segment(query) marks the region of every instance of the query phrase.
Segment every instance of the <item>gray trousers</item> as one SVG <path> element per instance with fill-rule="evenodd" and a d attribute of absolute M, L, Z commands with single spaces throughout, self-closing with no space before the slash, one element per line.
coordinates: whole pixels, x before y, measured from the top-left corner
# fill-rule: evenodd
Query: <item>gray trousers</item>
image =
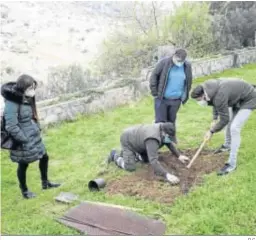
<path fill-rule="evenodd" d="M 135 171 L 136 169 L 136 162 L 140 161 L 144 162 L 148 162 L 146 153 L 144 154 L 139 154 L 132 151 L 131 148 L 128 143 L 127 136 L 123 135 L 122 135 L 120 139 L 121 145 L 121 149 L 120 153 L 116 153 L 114 157 L 114 162 L 115 160 L 116 165 L 125 170 L 130 171 Z"/>
<path fill-rule="evenodd" d="M 231 166 L 232 167 L 236 167 L 237 162 L 237 158 L 239 147 L 240 147 L 241 139 L 240 133 L 242 128 L 250 116 L 252 112 L 252 110 L 248 109 L 242 109 L 235 112 L 230 108 L 229 107 L 229 111 L 230 121 L 228 125 L 227 125 L 225 137 L 225 143 L 224 145 L 231 148 L 230 154 L 228 162 Z"/>

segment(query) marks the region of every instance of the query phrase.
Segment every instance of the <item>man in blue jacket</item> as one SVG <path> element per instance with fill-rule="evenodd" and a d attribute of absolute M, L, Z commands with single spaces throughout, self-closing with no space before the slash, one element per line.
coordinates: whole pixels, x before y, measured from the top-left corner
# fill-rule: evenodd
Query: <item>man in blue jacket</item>
<path fill-rule="evenodd" d="M 175 125 L 177 113 L 180 107 L 181 103 L 184 104 L 187 102 L 192 83 L 192 72 L 191 65 L 187 60 L 186 62 L 187 52 L 183 49 L 177 49 L 172 57 L 162 59 L 156 66 L 151 75 L 150 81 L 150 85 L 151 93 L 154 98 L 155 104 L 155 122 L 171 122 Z"/>

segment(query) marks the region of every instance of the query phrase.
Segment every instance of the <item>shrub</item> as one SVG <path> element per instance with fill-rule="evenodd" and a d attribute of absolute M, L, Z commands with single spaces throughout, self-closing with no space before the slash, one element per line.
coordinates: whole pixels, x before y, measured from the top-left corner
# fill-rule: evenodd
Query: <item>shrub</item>
<path fill-rule="evenodd" d="M 177 47 L 182 47 L 187 49 L 192 57 L 196 56 L 201 57 L 212 52 L 214 43 L 213 37 L 211 33 L 211 16 L 208 14 L 209 10 L 209 3 L 199 2 L 185 2 L 178 6 L 174 13 L 162 19 L 156 17 L 152 12 L 155 13 L 152 9 L 145 9 L 142 11 L 148 11 L 152 14 L 145 14 L 145 16 L 141 16 L 140 20 L 134 12 L 134 21 L 128 24 L 122 29 L 118 29 L 109 34 L 108 38 L 103 43 L 101 56 L 95 61 L 95 65 L 103 73 L 108 75 L 115 71 L 118 75 L 130 75 L 134 76 L 139 75 L 142 68 L 152 65 L 155 53 L 158 46 L 171 44 Z M 151 17 L 151 22 L 147 21 L 147 24 L 143 24 L 143 17 L 147 19 Z M 155 5 L 153 5 L 153 10 L 155 10 Z"/>

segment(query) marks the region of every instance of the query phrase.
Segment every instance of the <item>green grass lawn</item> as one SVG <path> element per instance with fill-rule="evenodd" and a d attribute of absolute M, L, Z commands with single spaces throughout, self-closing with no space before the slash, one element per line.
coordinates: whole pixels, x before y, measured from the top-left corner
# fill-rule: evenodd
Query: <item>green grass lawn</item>
<path fill-rule="evenodd" d="M 16 165 L 9 160 L 8 152 L 1 153 L 2 203 L 1 219 L 2 223 L 2 234 L 29 235 L 79 235 L 79 233 L 56 222 L 55 219 L 69 209 L 67 205 L 54 202 L 54 197 L 62 191 L 70 191 L 77 194 L 84 200 L 94 200 L 140 208 L 144 214 L 151 216 L 157 214 L 167 223 L 167 234 L 192 234 L 209 235 L 213 234 L 256 235 L 256 153 L 255 149 L 256 135 L 256 116 L 254 112 L 242 132 L 242 143 L 239 154 L 237 171 L 227 176 L 217 177 L 215 173 L 208 175 L 204 184 L 196 189 L 188 195 L 180 197 L 172 206 L 150 201 L 140 200 L 135 197 L 113 196 L 107 196 L 104 192 L 94 193 L 89 192 L 87 188 L 88 181 L 95 177 L 110 149 L 119 147 L 119 136 L 123 129 L 134 124 L 143 123 L 151 123 L 154 115 L 153 108 L 153 101 L 151 97 L 146 97 L 140 101 L 105 113 L 80 118 L 75 122 L 65 123 L 47 130 L 43 135 L 50 158 L 49 176 L 51 180 L 65 183 L 58 189 L 43 191 L 41 189 L 38 163 L 31 164 L 28 170 L 28 187 L 37 194 L 37 198 L 29 200 L 23 200 L 18 187 L 16 175 Z M 179 112 L 177 128 L 181 149 L 192 148 L 197 148 L 210 124 L 211 120 L 211 108 L 202 108 L 191 99 Z M 256 64 L 249 64 L 240 69 L 233 69 L 211 76 L 233 76 L 241 77 L 249 82 L 256 84 Z M 213 148 L 223 143 L 224 134 L 220 133 L 215 135 L 208 147 Z M 110 169 L 112 178 L 121 174 L 128 174 L 111 165 Z M 211 77 L 205 77 L 194 80 L 195 84 L 203 81 Z"/>

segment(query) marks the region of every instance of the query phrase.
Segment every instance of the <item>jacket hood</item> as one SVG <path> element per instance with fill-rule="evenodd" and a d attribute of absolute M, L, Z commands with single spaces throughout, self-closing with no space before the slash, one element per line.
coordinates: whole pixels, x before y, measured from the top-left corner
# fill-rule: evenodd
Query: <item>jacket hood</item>
<path fill-rule="evenodd" d="M 2 95 L 4 99 L 18 103 L 22 103 L 24 98 L 22 93 L 16 90 L 16 82 L 10 82 L 2 85 L 1 90 L 1 95 Z"/>
<path fill-rule="evenodd" d="M 219 88 L 221 81 L 222 80 L 213 79 L 211 79 L 207 81 L 202 84 L 203 88 L 210 100 L 212 100 Z"/>
<path fill-rule="evenodd" d="M 175 136 L 175 127 L 173 123 L 169 122 L 164 122 L 166 123 L 160 123 L 160 128 L 171 137 Z"/>

